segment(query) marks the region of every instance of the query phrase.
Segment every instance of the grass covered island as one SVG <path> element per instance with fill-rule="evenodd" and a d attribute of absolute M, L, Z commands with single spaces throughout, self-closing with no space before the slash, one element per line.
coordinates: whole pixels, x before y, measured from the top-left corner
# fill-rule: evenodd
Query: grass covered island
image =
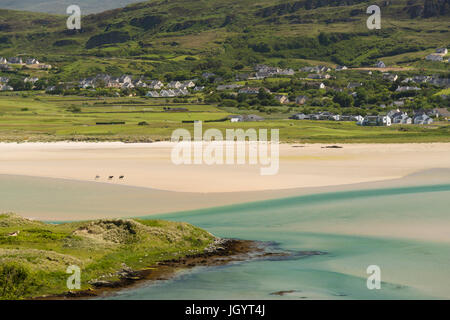
<path fill-rule="evenodd" d="M 130 285 L 139 280 L 146 279 L 153 280 L 166 279 L 181 267 L 192 267 L 198 265 L 209 265 L 208 260 L 218 256 L 228 256 L 250 250 L 251 242 L 219 239 L 206 231 L 186 223 L 157 220 L 117 219 L 107 219 L 59 224 L 49 224 L 23 218 L 15 214 L 0 214 L 0 299 L 58 298 L 96 296 L 105 291 Z M 70 265 L 80 266 L 81 271 L 81 290 L 71 290 L 67 289 L 67 280 L 71 275 L 65 272 Z M 221 259 L 224 264 L 228 259 Z"/>

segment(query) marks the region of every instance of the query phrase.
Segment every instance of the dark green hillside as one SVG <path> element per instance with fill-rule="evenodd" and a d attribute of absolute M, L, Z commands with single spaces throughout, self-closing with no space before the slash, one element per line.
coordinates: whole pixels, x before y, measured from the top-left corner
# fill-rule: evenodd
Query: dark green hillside
<path fill-rule="evenodd" d="M 448 64 L 437 65 L 422 59 L 437 47 L 450 45 L 449 0 L 420 0 L 380 1 L 382 16 L 382 30 L 368 30 L 366 26 L 366 8 L 374 2 L 359 0 L 307 0 L 293 1 L 243 0 L 204 0 L 192 1 L 182 0 L 160 1 L 156 0 L 130 5 L 126 7 L 84 17 L 82 21 L 82 30 L 78 32 L 66 30 L 65 16 L 56 16 L 0 10 L 0 56 L 34 55 L 57 66 L 53 72 L 59 74 L 65 80 L 103 72 L 112 67 L 118 70 L 154 76 L 168 72 L 192 72 L 199 73 L 205 70 L 215 70 L 225 75 L 258 63 L 277 64 L 281 66 L 299 67 L 306 64 L 312 60 L 351 66 L 370 66 L 380 59 L 386 59 L 390 65 L 429 69 L 448 69 Z"/>

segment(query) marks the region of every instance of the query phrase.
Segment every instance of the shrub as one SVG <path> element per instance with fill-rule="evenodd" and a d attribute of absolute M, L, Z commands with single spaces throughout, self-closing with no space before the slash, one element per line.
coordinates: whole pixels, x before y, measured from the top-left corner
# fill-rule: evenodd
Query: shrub
<path fill-rule="evenodd" d="M 30 272 L 27 268 L 20 264 L 12 262 L 3 263 L 0 267 L 0 300 L 16 300 L 25 298 L 30 292 L 31 294 L 32 289 L 35 284 Z"/>
<path fill-rule="evenodd" d="M 73 113 L 79 113 L 81 112 L 81 108 L 78 106 L 77 106 L 73 105 L 75 106 L 71 106 L 66 110 Z"/>
<path fill-rule="evenodd" d="M 226 107 L 236 107 L 238 103 L 237 102 L 237 101 L 229 99 L 226 99 L 222 101 L 221 106 Z"/>

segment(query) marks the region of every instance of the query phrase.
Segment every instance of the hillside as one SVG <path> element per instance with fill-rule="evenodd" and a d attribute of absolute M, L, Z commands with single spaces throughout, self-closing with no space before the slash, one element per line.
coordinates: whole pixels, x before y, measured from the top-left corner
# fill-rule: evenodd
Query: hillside
<path fill-rule="evenodd" d="M 205 70 L 220 70 L 224 73 L 244 69 L 258 63 L 278 64 L 282 67 L 297 67 L 307 64 L 311 60 L 351 66 L 369 66 L 380 59 L 386 59 L 391 65 L 410 66 L 421 68 L 433 68 L 434 64 L 423 61 L 423 57 L 438 47 L 450 45 L 449 26 L 449 0 L 418 0 L 379 2 L 382 14 L 382 30 L 367 30 L 365 9 L 374 2 L 359 0 L 304 0 L 298 1 L 240 0 L 160 1 L 156 0 L 130 5 L 126 7 L 83 17 L 81 32 L 65 30 L 65 17 L 49 15 L 0 10 L 0 56 L 31 55 L 57 66 L 52 72 L 66 80 L 104 72 L 115 73 L 128 72 L 153 75 L 169 72 L 193 72 L 197 74 Z"/>
<path fill-rule="evenodd" d="M 108 219 L 56 225 L 29 220 L 13 214 L 0 214 L 0 299 L 15 299 L 67 292 L 66 281 L 69 275 L 65 272 L 68 266 L 75 265 L 81 268 L 81 289 L 89 289 L 94 281 L 112 281 L 133 275 L 132 270 L 140 270 L 153 266 L 159 262 L 187 256 L 203 252 L 213 244 L 215 238 L 207 232 L 188 224 L 154 220 Z"/>

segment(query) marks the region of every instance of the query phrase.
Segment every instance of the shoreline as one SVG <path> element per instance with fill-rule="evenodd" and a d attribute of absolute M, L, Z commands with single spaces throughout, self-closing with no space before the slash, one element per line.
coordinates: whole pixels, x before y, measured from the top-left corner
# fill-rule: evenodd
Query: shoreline
<path fill-rule="evenodd" d="M 179 271 L 192 269 L 196 267 L 211 267 L 227 265 L 236 262 L 242 262 L 260 258 L 279 256 L 284 256 L 288 253 L 271 253 L 266 251 L 261 242 L 250 240 L 228 239 L 222 239 L 218 238 L 215 242 L 212 247 L 208 248 L 202 253 L 187 256 L 171 260 L 165 260 L 141 270 L 134 270 L 127 268 L 122 269 L 117 272 L 120 276 L 120 280 L 110 281 L 97 280 L 89 282 L 93 288 L 77 291 L 71 291 L 60 294 L 54 295 L 34 297 L 29 300 L 56 300 L 102 298 L 110 296 L 123 289 L 131 289 L 140 285 L 147 284 L 152 285 L 159 281 L 169 280 L 175 277 Z"/>
<path fill-rule="evenodd" d="M 350 192 L 356 190 L 369 190 L 446 184 L 450 184 L 450 169 L 435 168 L 418 172 L 402 178 L 360 183 L 318 187 L 310 187 L 248 192 L 209 193 L 181 192 L 164 191 L 140 187 L 101 184 L 90 182 L 22 176 L 4 175 L 0 174 L 0 192 L 6 194 L 0 208 L 0 212 L 15 212 L 29 219 L 55 223 L 107 218 L 134 218 L 158 216 L 179 212 L 208 209 L 219 207 L 286 198 L 329 193 Z M 39 199 L 38 203 L 33 199 Z"/>

